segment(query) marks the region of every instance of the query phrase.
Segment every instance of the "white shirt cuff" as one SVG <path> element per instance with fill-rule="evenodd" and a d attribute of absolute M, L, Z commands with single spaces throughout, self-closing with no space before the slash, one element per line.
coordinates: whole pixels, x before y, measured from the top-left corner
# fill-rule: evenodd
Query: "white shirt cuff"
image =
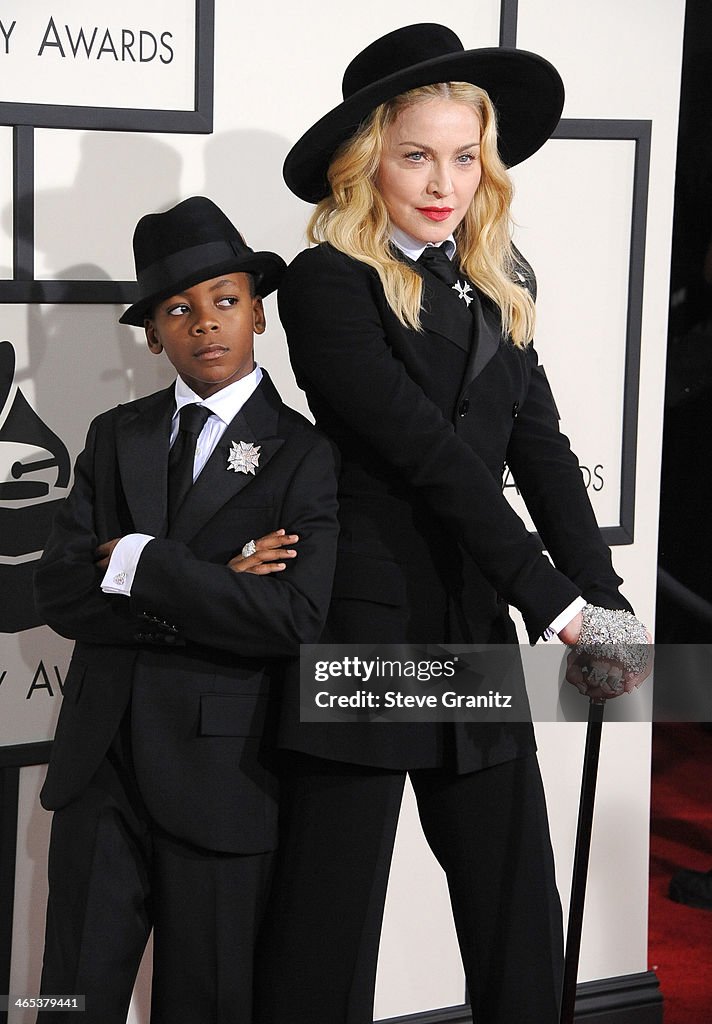
<path fill-rule="evenodd" d="M 147 543 L 155 538 L 151 536 L 142 534 L 130 534 L 122 538 L 117 544 L 113 551 L 104 577 L 101 583 L 101 588 L 104 593 L 121 595 L 131 597 L 131 590 L 141 554 Z"/>
<path fill-rule="evenodd" d="M 576 615 L 585 606 L 586 602 L 583 597 L 578 597 L 558 615 L 544 632 L 542 636 L 543 640 L 548 641 L 558 634 Z"/>

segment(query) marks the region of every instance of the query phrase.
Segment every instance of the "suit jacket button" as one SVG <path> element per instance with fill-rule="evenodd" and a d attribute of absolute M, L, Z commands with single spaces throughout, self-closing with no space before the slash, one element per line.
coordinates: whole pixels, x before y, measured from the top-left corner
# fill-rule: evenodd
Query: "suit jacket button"
<path fill-rule="evenodd" d="M 512 407 L 512 418 L 516 418 L 518 414 L 519 410 L 519 402 L 515 401 Z"/>
<path fill-rule="evenodd" d="M 463 399 L 458 408 L 458 416 L 462 417 L 466 416 L 469 410 L 469 399 Z"/>
<path fill-rule="evenodd" d="M 134 639 L 138 642 L 143 642 L 145 639 L 145 634 L 142 632 L 138 632 L 134 634 Z"/>

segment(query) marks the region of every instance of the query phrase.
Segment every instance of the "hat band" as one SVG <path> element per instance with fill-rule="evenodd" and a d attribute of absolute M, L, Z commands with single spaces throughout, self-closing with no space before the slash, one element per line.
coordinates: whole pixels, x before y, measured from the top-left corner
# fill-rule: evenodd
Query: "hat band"
<path fill-rule="evenodd" d="M 166 289 L 188 277 L 201 267 L 209 267 L 228 259 L 239 257 L 247 259 L 252 251 L 245 247 L 246 251 L 239 251 L 236 245 L 225 239 L 213 242 L 204 243 L 181 250 L 151 264 L 137 274 L 137 282 L 142 296 L 150 296 Z"/>

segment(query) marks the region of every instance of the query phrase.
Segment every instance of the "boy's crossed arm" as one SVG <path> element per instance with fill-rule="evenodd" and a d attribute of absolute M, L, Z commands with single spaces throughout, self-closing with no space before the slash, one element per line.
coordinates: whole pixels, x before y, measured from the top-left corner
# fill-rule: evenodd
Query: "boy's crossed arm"
<path fill-rule="evenodd" d="M 102 593 L 102 569 L 119 537 L 99 545 L 95 530 L 93 467 L 98 428 L 96 420 L 90 428 L 86 446 L 76 463 L 74 488 L 58 514 L 35 577 L 36 601 L 48 624 L 63 636 L 90 643 L 132 645 L 152 639 L 176 644 L 186 640 L 255 657 L 292 655 L 298 653 L 298 643 L 317 640 L 328 606 L 334 565 L 337 528 L 334 467 L 330 445 L 315 436 L 293 474 L 278 518 L 289 525 L 291 533 L 280 538 L 277 532 L 260 539 L 258 553 L 245 559 L 239 552 L 225 566 L 198 559 L 184 543 L 162 539 L 151 540 L 141 554 L 130 599 Z M 299 558 L 294 559 L 282 545 L 299 536 Z M 161 628 L 153 634 L 147 633 L 146 620 Z M 270 552 L 280 559 L 273 563 Z"/>
<path fill-rule="evenodd" d="M 170 625 L 180 637 L 199 644 L 235 652 L 248 657 L 274 657 L 298 655 L 299 644 L 318 641 L 329 604 L 335 560 L 337 534 L 335 480 L 332 450 L 324 439 L 316 439 L 294 472 L 278 517 L 300 538 L 298 556 L 291 561 L 286 571 L 264 575 L 235 571 L 235 565 L 217 565 L 197 558 L 186 544 L 168 539 L 156 539 L 147 544 L 140 559 L 129 602 L 133 609 Z"/>
<path fill-rule="evenodd" d="M 236 572 L 250 572 L 257 575 L 263 575 L 284 570 L 287 566 L 284 560 L 296 557 L 297 552 L 284 545 L 296 544 L 300 538 L 295 534 L 287 535 L 284 529 L 278 529 L 254 541 L 256 552 L 246 557 L 241 551 L 226 564 Z M 108 569 L 111 557 L 116 547 L 123 538 L 118 537 L 99 545 L 95 550 L 96 567 L 104 571 Z"/>

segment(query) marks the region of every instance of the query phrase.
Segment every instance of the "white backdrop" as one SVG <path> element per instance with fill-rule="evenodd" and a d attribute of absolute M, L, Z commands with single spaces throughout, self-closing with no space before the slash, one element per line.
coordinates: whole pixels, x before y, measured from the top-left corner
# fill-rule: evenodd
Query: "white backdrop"
<path fill-rule="evenodd" d="M 132 278 L 131 235 L 137 218 L 194 193 L 208 194 L 228 212 L 254 248 L 273 248 L 289 259 L 304 245 L 303 230 L 310 209 L 287 191 L 281 180 L 282 159 L 299 134 L 339 99 L 341 75 L 350 58 L 377 35 L 411 21 L 443 20 L 471 47 L 498 44 L 499 0 L 451 0 L 436 12 L 425 0 L 325 4 L 319 0 L 248 5 L 216 0 L 214 133 L 205 136 L 43 129 L 35 131 L 36 277 L 99 280 Z M 590 492 L 603 525 L 616 522 L 623 352 L 633 151 L 631 143 L 555 139 L 515 174 L 517 238 L 540 278 L 538 343 L 564 422 L 584 465 L 594 470 Z M 653 622 L 658 486 L 673 178 L 684 0 L 600 0 L 594 5 L 555 0 L 520 0 L 518 45 L 541 52 L 560 68 L 568 91 L 564 117 L 652 119 L 653 126 L 644 295 L 635 543 L 615 550 L 614 561 L 639 616 Z M 102 306 L 0 306 L 0 338 L 12 341 L 17 357 L 15 384 L 75 458 L 90 418 L 104 408 L 164 385 L 170 378 L 167 367 L 148 354 L 139 333 L 116 323 L 121 308 Z M 649 728 L 641 724 L 606 727 L 582 959 L 582 980 L 646 970 Z M 400 822 L 382 942 L 375 1014 L 388 1017 L 462 1002 L 465 988 L 443 878 L 421 836 L 410 794 Z M 51 734 L 69 654 L 67 643 L 43 627 L 0 635 L 0 743 L 23 743 Z M 25 769 L 22 781 L 12 992 L 34 991 L 40 964 L 48 817 L 35 803 L 43 770 Z M 538 728 L 562 897 L 567 900 L 583 742 L 582 727 L 552 723 Z M 110 3 L 74 0 L 71 24 L 164 29 L 166 3 L 130 4 L 118 20 Z M 291 374 L 273 297 L 267 301 L 268 330 L 256 347 L 288 403 L 306 409 Z M 12 274 L 11 128 L 0 128 L 0 275 Z M 143 80 L 128 65 L 116 70 L 124 104 L 144 106 Z M 177 39 L 192 32 L 192 7 L 172 4 L 169 28 Z M 74 62 L 85 103 L 95 88 L 88 62 Z M 147 1022 L 145 972 L 132 1012 L 132 1021 Z M 4 5 L 0 19 L 7 25 L 25 16 L 18 3 Z M 181 83 L 172 83 L 164 103 L 184 103 Z M 10 66 L 0 37 L 0 71 L 5 84 Z"/>
<path fill-rule="evenodd" d="M 195 0 L 154 0 L 150 5 L 141 0 L 123 0 L 120 6 L 75 2 L 60 9 L 50 0 L 33 0 L 32 4 L 10 3 L 3 5 L 0 50 L 3 56 L 3 100 L 10 102 L 83 105 L 118 107 L 133 105 L 156 109 L 192 109 L 194 89 L 193 63 Z"/>

